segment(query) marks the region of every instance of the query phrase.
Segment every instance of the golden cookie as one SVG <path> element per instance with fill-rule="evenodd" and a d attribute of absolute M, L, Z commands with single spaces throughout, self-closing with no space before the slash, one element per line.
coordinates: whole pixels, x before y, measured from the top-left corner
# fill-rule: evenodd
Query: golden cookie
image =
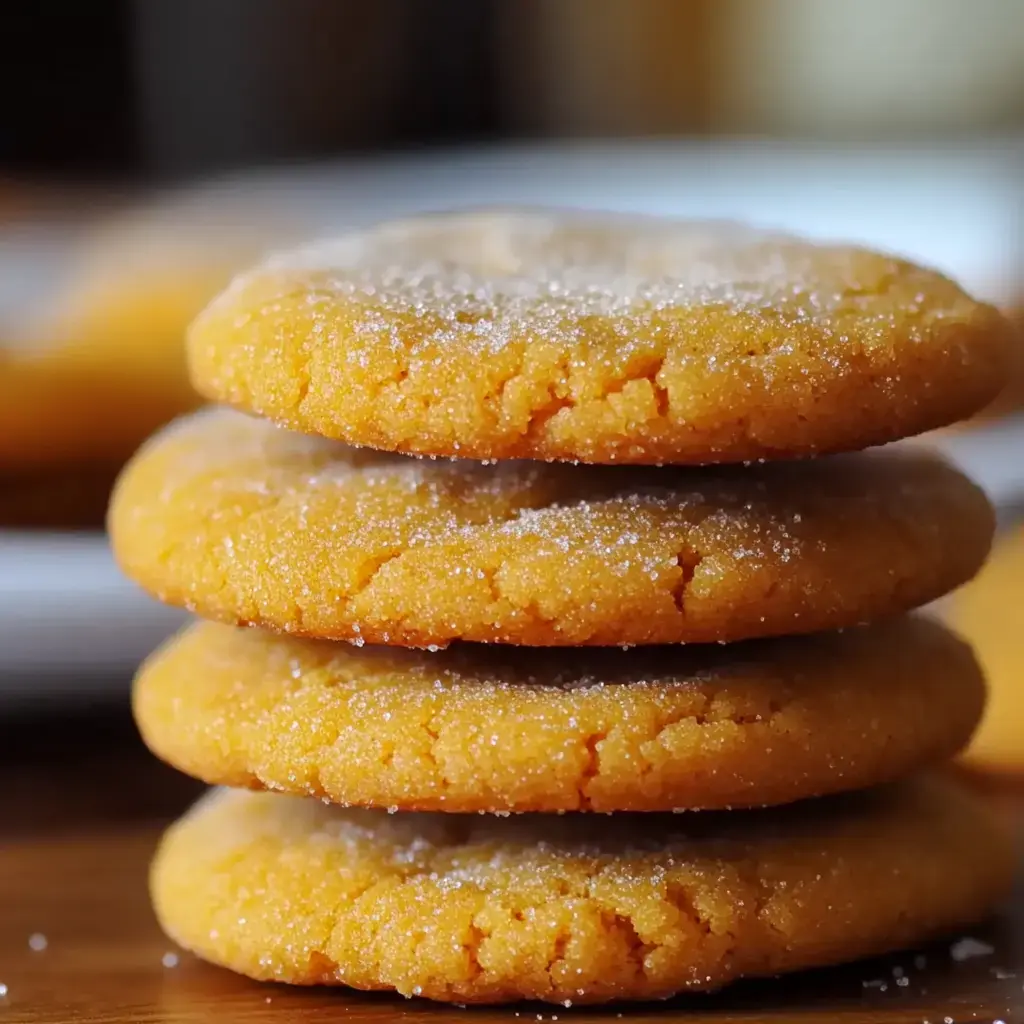
<path fill-rule="evenodd" d="M 109 287 L 78 296 L 43 327 L 38 341 L 23 340 L 13 348 L 0 349 L 0 466 L 21 468 L 48 465 L 56 467 L 78 460 L 123 461 L 146 435 L 166 421 L 199 403 L 186 378 L 182 338 L 185 324 L 226 275 L 193 269 L 174 276 L 112 282 Z"/>
<path fill-rule="evenodd" d="M 540 645 L 597 645 L 732 640 L 853 625 L 923 604 L 973 576 L 988 551 L 993 527 L 991 510 L 983 494 L 958 472 L 927 455 L 878 453 L 761 467 L 704 470 L 574 466 L 539 463 L 434 462 L 358 449 L 293 433 L 233 412 L 215 410 L 181 421 L 145 446 L 117 482 L 109 520 L 114 550 L 125 572 L 161 599 L 226 622 L 255 624 L 308 636 L 419 646 L 438 645 L 457 639 Z"/>
<path fill-rule="evenodd" d="M 136 678 L 134 712 L 145 741 L 158 756 L 207 782 L 306 794 L 343 804 L 419 810 L 475 811 L 652 811 L 774 804 L 865 786 L 899 777 L 918 765 L 948 758 L 966 743 L 983 710 L 984 683 L 969 647 L 932 621 L 910 618 L 839 633 L 744 644 L 590 651 L 461 646 L 437 653 L 304 640 L 204 623 L 193 627 L 152 657 Z"/>
<path fill-rule="evenodd" d="M 273 259 L 240 278 L 196 320 L 189 333 L 192 380 L 203 394 L 307 432 L 387 450 L 436 455 L 648 463 L 730 462 L 859 449 L 964 419 L 990 402 L 1005 380 L 1009 326 L 993 308 L 974 301 L 948 279 L 904 261 L 848 246 L 827 246 L 730 224 L 560 212 L 489 212 L 443 215 L 396 222 Z"/>
<path fill-rule="evenodd" d="M 1024 526 L 1019 525 L 997 544 L 992 557 L 976 581 L 953 598 L 944 611 L 950 623 L 974 645 L 989 682 L 991 700 L 979 731 L 964 757 L 965 762 L 978 768 L 1008 772 L 1024 772 Z"/>
<path fill-rule="evenodd" d="M 19 469 L 53 466 L 55 472 L 74 462 L 122 463 L 151 431 L 200 403 L 187 375 L 184 346 L 185 329 L 192 318 L 229 281 L 233 271 L 260 251 L 256 231 L 242 223 L 217 229 L 215 219 L 199 220 L 197 210 L 175 217 L 173 208 L 134 211 L 95 229 L 74 248 L 66 281 L 55 282 L 53 293 L 41 308 L 27 308 L 16 322 L 0 323 L 0 467 Z"/>
<path fill-rule="evenodd" d="M 467 816 L 344 810 L 299 797 L 216 790 L 168 831 L 152 868 L 151 887 L 158 918 L 170 937 L 199 956 L 255 978 L 303 984 L 339 984 L 466 1003 L 535 999 L 566 1004 L 665 997 L 683 989 L 714 989 L 742 976 L 770 975 L 888 952 L 972 924 L 1008 892 L 1014 865 L 1012 845 L 983 806 L 949 779 L 925 778 L 866 793 L 765 811 L 691 815 Z"/>

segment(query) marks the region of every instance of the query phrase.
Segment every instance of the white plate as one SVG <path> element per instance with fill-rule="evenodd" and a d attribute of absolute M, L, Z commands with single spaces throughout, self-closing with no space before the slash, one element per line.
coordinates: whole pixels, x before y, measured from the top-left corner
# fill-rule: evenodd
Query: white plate
<path fill-rule="evenodd" d="M 121 686 L 141 659 L 185 620 L 183 612 L 165 607 L 147 597 L 118 571 L 103 534 L 20 533 L 0 531 L 0 701 L 54 695 L 56 691 L 79 696 Z"/>
<path fill-rule="evenodd" d="M 945 432 L 933 442 L 946 456 L 986 490 L 997 509 L 1013 510 L 1019 513 L 1024 506 L 1024 413 L 993 424 L 982 429 Z"/>

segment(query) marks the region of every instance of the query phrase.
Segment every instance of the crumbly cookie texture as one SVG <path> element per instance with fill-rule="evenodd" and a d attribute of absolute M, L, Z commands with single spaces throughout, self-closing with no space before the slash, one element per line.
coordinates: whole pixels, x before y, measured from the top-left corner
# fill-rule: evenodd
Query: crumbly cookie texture
<path fill-rule="evenodd" d="M 1024 650 L 1021 639 L 1024 634 L 1024 526 L 1019 525 L 998 541 L 991 558 L 977 579 L 944 606 L 944 614 L 948 621 L 974 645 L 988 681 L 991 699 L 980 728 L 964 757 L 966 764 L 988 771 L 1024 774 Z"/>
<path fill-rule="evenodd" d="M 291 433 L 237 413 L 215 410 L 179 422 L 146 445 L 121 477 L 113 498 L 109 522 L 115 553 L 127 573 L 161 599 L 228 623 L 254 624 L 308 636 L 416 646 L 442 645 L 454 639 L 556 646 L 722 641 L 848 626 L 923 605 L 971 577 L 990 547 L 994 518 L 985 496 L 958 472 L 927 455 L 877 453 L 748 468 L 687 469 L 429 461 L 359 449 Z"/>
<path fill-rule="evenodd" d="M 255 978 L 304 984 L 342 984 L 465 1003 L 534 999 L 564 1004 L 665 997 L 683 989 L 715 989 L 740 976 L 767 975 L 861 958 L 913 944 L 973 923 L 1010 889 L 1014 863 L 1013 847 L 983 806 L 949 779 L 929 778 L 841 798 L 769 811 L 690 815 L 589 815 L 496 817 L 344 810 L 277 794 L 216 790 L 169 830 L 153 864 L 151 884 L 157 915 L 169 936 L 201 957 Z"/>
<path fill-rule="evenodd" d="M 859 449 L 965 419 L 991 401 L 1005 382 L 1010 327 L 995 309 L 975 301 L 942 275 L 891 256 L 720 223 L 548 211 L 483 211 L 397 221 L 280 256 L 239 277 L 192 325 L 188 343 L 192 380 L 206 397 L 273 418 L 294 429 L 377 448 L 430 455 L 646 463 L 733 462 Z"/>
<path fill-rule="evenodd" d="M 134 709 L 143 738 L 157 755 L 207 782 L 309 795 L 337 803 L 407 810 L 488 811 L 655 811 L 773 804 L 876 784 L 951 755 L 967 741 L 982 712 L 985 685 L 969 647 L 933 621 L 912 617 L 836 634 L 739 644 L 601 651 L 455 646 L 438 653 L 294 639 L 207 623 L 195 625 L 152 657 L 135 680 Z"/>

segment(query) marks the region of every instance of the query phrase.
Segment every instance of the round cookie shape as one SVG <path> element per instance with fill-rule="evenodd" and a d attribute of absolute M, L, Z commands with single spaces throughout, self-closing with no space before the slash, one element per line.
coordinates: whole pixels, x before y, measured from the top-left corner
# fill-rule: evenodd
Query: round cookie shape
<path fill-rule="evenodd" d="M 115 553 L 126 573 L 162 600 L 218 621 L 257 625 L 307 636 L 425 647 L 457 639 L 542 646 L 565 646 L 727 641 L 848 626 L 922 605 L 965 581 L 979 568 L 990 546 L 994 518 L 985 496 L 958 472 L 927 454 L 884 452 L 748 468 L 686 469 L 418 460 L 299 435 L 233 412 L 214 410 L 180 421 L 142 448 L 116 486 L 108 521 Z"/>
<path fill-rule="evenodd" d="M 528 999 L 567 1004 L 666 997 L 681 990 L 714 990 L 739 977 L 769 975 L 889 952 L 973 924 L 1008 892 L 1015 867 L 1012 845 L 982 805 L 949 779 L 925 778 L 864 793 L 765 811 L 694 815 L 512 816 L 401 814 L 327 807 L 315 801 L 273 794 L 217 789 L 166 834 L 150 875 L 157 918 L 172 939 L 208 960 L 257 979 L 306 984 L 341 984 L 463 1003 L 492 1003 Z"/>
<path fill-rule="evenodd" d="M 458 812 L 659 811 L 769 805 L 872 785 L 951 756 L 967 742 L 984 706 L 984 682 L 969 647 L 933 621 L 913 617 L 839 633 L 743 644 L 589 651 L 457 645 L 437 653 L 304 640 L 206 623 L 195 625 L 150 658 L 135 682 L 134 707 L 141 734 L 154 753 L 184 771 L 213 784 L 284 791 L 347 805 Z"/>
<path fill-rule="evenodd" d="M 386 450 L 429 455 L 659 464 L 727 463 L 861 449 L 965 419 L 991 401 L 1005 382 L 1009 326 L 995 309 L 975 301 L 942 275 L 893 257 L 849 246 L 826 245 L 731 224 L 564 211 L 501 210 L 437 215 L 394 222 L 276 257 L 239 278 L 193 322 L 188 343 L 192 381 L 206 397 L 272 418 L 293 429 Z"/>

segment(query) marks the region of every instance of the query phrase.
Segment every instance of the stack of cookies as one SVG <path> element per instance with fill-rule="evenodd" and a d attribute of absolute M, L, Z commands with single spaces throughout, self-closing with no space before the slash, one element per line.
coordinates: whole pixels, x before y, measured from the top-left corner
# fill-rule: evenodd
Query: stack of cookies
<path fill-rule="evenodd" d="M 202 957 L 256 978 L 383 989 L 465 1003 L 534 999 L 563 1003 L 647 998 L 880 953 L 963 927 L 983 915 L 1008 888 L 1012 855 L 983 808 L 934 767 L 965 745 L 981 714 L 985 686 L 971 650 L 938 624 L 905 614 L 969 580 L 987 556 L 994 525 L 987 499 L 960 473 L 918 450 L 847 454 L 970 416 L 999 390 L 1007 350 L 1005 321 L 940 275 L 887 256 L 722 225 L 532 211 L 459 214 L 394 223 L 272 260 L 240 278 L 194 322 L 189 341 L 192 380 L 207 397 L 229 405 L 186 418 L 149 441 L 119 480 L 109 522 L 122 567 L 155 595 L 207 618 L 154 654 L 136 679 L 135 712 L 147 744 L 169 763 L 218 786 L 167 833 L 152 870 L 154 905 L 167 934 Z"/>

